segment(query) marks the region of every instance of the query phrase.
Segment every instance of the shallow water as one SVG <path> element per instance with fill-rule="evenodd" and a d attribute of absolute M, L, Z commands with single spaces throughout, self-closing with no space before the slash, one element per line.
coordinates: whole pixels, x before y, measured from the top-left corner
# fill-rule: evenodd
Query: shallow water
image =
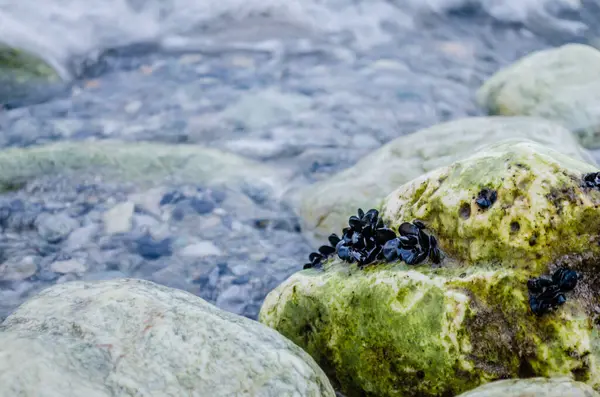
<path fill-rule="evenodd" d="M 481 0 L 377 1 L 343 0 L 301 1 L 265 0 L 127 0 L 0 0 L 0 41 L 38 53 L 56 67 L 67 82 L 59 88 L 6 102 L 0 114 L 0 147 L 25 146 L 63 140 L 113 139 L 201 144 L 230 151 L 291 172 L 290 186 L 298 187 L 333 174 L 395 137 L 444 121 L 482 114 L 474 102 L 475 91 L 490 74 L 530 52 L 568 42 L 593 42 L 599 6 L 593 1 Z M 33 292 L 59 281 L 137 276 L 192 292 L 228 310 L 254 318 L 266 293 L 303 264 L 311 248 L 302 238 L 292 211 L 274 197 L 247 188 L 216 193 L 207 186 L 159 186 L 153 191 L 92 177 L 73 178 L 60 175 L 41 179 L 0 199 L 2 266 L 0 273 L 0 316 L 5 316 Z M 130 230 L 114 235 L 106 232 L 105 212 L 119 204 L 143 195 L 165 202 L 152 210 L 136 203 Z M 51 214 L 67 224 L 63 239 L 49 239 L 44 226 Z"/>

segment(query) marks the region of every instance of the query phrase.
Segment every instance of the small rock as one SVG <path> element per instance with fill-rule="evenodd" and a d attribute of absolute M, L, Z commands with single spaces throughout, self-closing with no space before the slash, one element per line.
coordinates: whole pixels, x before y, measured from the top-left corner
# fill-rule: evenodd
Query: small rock
<path fill-rule="evenodd" d="M 215 208 L 215 204 L 212 202 L 208 200 L 196 198 L 192 198 L 190 201 L 190 206 L 199 214 L 206 214 L 212 212 Z"/>
<path fill-rule="evenodd" d="M 87 270 L 87 266 L 79 261 L 75 259 L 68 259 L 70 260 L 56 261 L 50 266 L 50 270 L 56 273 L 63 274 L 73 273 L 77 273 L 82 274 Z"/>
<path fill-rule="evenodd" d="M 180 255 L 186 257 L 191 257 L 202 258 L 212 256 L 222 256 L 222 251 L 210 241 L 202 241 L 197 243 L 191 244 L 187 246 L 182 249 Z"/>
<path fill-rule="evenodd" d="M 84 227 L 79 228 L 75 230 L 70 234 L 65 243 L 65 249 L 68 251 L 75 251 L 80 249 L 89 244 L 98 231 L 99 227 L 97 224 L 91 224 Z"/>
<path fill-rule="evenodd" d="M 162 240 L 157 241 L 153 239 L 150 235 L 145 235 L 136 241 L 137 251 L 139 255 L 146 259 L 153 260 L 157 259 L 163 256 L 170 256 L 172 253 L 171 242 L 171 238 L 166 238 Z"/>
<path fill-rule="evenodd" d="M 5 281 L 20 281 L 32 276 L 36 273 L 37 269 L 37 265 L 34 256 L 27 256 L 19 261 L 15 261 L 9 260 L 5 262 L 0 265 L 0 280 Z"/>
<path fill-rule="evenodd" d="M 131 201 L 139 208 L 145 211 L 154 215 L 161 215 L 160 203 L 164 193 L 164 188 L 154 188 L 147 191 L 140 193 L 133 194 L 129 196 L 129 201 Z"/>
<path fill-rule="evenodd" d="M 132 114 L 136 113 L 141 109 L 142 105 L 141 101 L 131 101 L 133 102 L 129 102 L 124 108 L 126 112 Z"/>
<path fill-rule="evenodd" d="M 43 213 L 36 220 L 36 225 L 38 233 L 43 239 L 51 243 L 56 243 L 68 237 L 71 232 L 79 226 L 79 222 L 76 220 L 63 213 L 51 215 L 52 214 Z"/>
<path fill-rule="evenodd" d="M 104 213 L 103 219 L 105 228 L 105 233 L 111 235 L 125 233 L 131 230 L 132 226 L 132 222 L 135 205 L 133 202 L 128 201 L 120 203 L 116 205 Z"/>

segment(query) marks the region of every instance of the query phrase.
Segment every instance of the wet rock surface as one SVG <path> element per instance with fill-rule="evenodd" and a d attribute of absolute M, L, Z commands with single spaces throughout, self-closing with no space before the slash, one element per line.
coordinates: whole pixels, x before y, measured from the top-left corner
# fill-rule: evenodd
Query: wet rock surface
<path fill-rule="evenodd" d="M 0 325 L 0 367 L 4 380 L 0 386 L 0 395 L 12 395 L 16 389 L 21 396 L 90 396 L 103 397 L 144 393 L 152 396 L 195 394 L 217 396 L 237 395 L 335 397 L 334 391 L 325 375 L 309 355 L 274 331 L 254 321 L 219 309 L 192 294 L 141 280 L 120 280 L 68 283 L 51 287 L 24 304 Z"/>

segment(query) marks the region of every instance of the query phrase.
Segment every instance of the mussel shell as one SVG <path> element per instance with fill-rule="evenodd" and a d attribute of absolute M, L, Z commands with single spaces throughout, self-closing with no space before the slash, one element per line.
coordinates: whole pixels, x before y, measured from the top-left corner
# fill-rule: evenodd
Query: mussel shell
<path fill-rule="evenodd" d="M 429 235 L 425 233 L 422 229 L 419 229 L 418 240 L 422 250 L 425 252 L 428 252 L 430 248 L 430 240 Z"/>
<path fill-rule="evenodd" d="M 361 221 L 358 217 L 354 216 L 351 216 L 349 219 L 349 224 L 352 230 L 361 230 L 362 226 L 362 222 Z"/>
<path fill-rule="evenodd" d="M 436 247 L 434 248 L 430 248 L 429 255 L 431 262 L 435 264 L 440 264 L 441 262 L 441 255 L 440 250 Z"/>
<path fill-rule="evenodd" d="M 362 264 L 366 256 L 360 251 L 352 249 L 350 252 L 350 256 L 358 262 Z"/>
<path fill-rule="evenodd" d="M 351 248 L 347 246 L 343 245 L 338 245 L 337 250 L 338 257 L 342 260 L 348 260 L 351 258 L 350 251 L 351 253 Z"/>
<path fill-rule="evenodd" d="M 414 220 L 413 223 L 418 229 L 425 229 L 427 228 L 424 222 L 420 220 L 416 219 L 418 220 Z"/>
<path fill-rule="evenodd" d="M 376 242 L 380 244 L 384 244 L 388 241 L 396 238 L 396 234 L 395 233 L 392 229 L 384 228 L 378 228 L 375 232 L 375 238 Z"/>
<path fill-rule="evenodd" d="M 398 255 L 406 264 L 411 265 L 415 264 L 416 262 L 417 256 L 419 253 L 419 251 L 413 248 L 414 249 L 409 249 L 399 248 L 397 251 Z"/>
<path fill-rule="evenodd" d="M 421 251 L 419 252 L 418 252 L 413 263 L 413 264 L 417 264 L 421 263 L 427 259 L 428 255 L 428 251 Z"/>
<path fill-rule="evenodd" d="M 395 260 L 399 257 L 397 252 L 399 245 L 399 240 L 397 239 L 393 239 L 388 241 L 383 245 L 382 253 L 386 260 L 390 262 Z"/>
<path fill-rule="evenodd" d="M 356 232 L 356 233 L 353 234 L 351 242 L 354 249 L 355 248 L 359 248 L 357 249 L 364 248 L 365 244 L 363 236 L 361 233 Z"/>
<path fill-rule="evenodd" d="M 405 248 L 411 248 L 416 247 L 418 243 L 418 239 L 416 236 L 412 235 L 405 235 L 407 236 L 402 236 L 398 237 L 399 242 L 402 247 Z"/>
<path fill-rule="evenodd" d="M 369 238 L 373 236 L 373 229 L 371 225 L 368 225 L 364 226 L 361 232 L 364 238 Z"/>
<path fill-rule="evenodd" d="M 319 261 L 323 259 L 323 255 L 320 255 L 322 254 L 315 252 L 311 252 L 313 253 L 309 254 L 309 258 L 310 262 L 314 264 L 317 261 Z"/>
<path fill-rule="evenodd" d="M 381 246 L 375 246 L 369 251 L 366 257 L 363 262 L 363 264 L 367 264 L 371 263 L 376 260 L 377 256 L 378 256 L 382 249 Z"/>
<path fill-rule="evenodd" d="M 378 221 L 379 213 L 376 209 L 370 209 L 365 215 L 364 219 L 368 224 L 372 224 L 375 227 Z"/>
<path fill-rule="evenodd" d="M 552 285 L 553 285 L 553 281 L 550 279 L 546 277 L 538 277 L 540 278 L 535 278 L 527 280 L 527 286 L 529 291 L 535 293 L 540 293 L 544 290 L 543 289 Z"/>
<path fill-rule="evenodd" d="M 309 269 L 314 267 L 315 266 L 311 263 L 306 263 L 308 264 L 304 264 L 303 269 L 304 270 Z"/>
<path fill-rule="evenodd" d="M 328 240 L 332 247 L 335 247 L 337 244 L 341 239 L 334 233 L 328 237 Z"/>
<path fill-rule="evenodd" d="M 418 233 L 419 229 L 414 225 L 410 223 L 406 222 L 404 222 L 399 226 L 398 231 L 401 236 L 407 236 L 414 235 L 414 236 L 418 235 Z"/>
<path fill-rule="evenodd" d="M 319 251 L 322 255 L 327 256 L 332 254 L 336 252 L 336 250 L 334 247 L 326 245 L 322 245 L 324 246 L 319 247 Z"/>
<path fill-rule="evenodd" d="M 565 292 L 573 290 L 576 286 L 579 278 L 576 271 L 565 268 L 560 268 L 552 274 L 552 281 L 559 286 L 560 290 Z"/>
<path fill-rule="evenodd" d="M 429 236 L 429 241 L 430 249 L 434 249 L 438 247 L 437 239 L 432 235 Z"/>
<path fill-rule="evenodd" d="M 360 208 L 358 208 L 357 214 L 358 212 L 358 217 L 361 219 L 363 219 L 365 215 L 364 211 Z"/>

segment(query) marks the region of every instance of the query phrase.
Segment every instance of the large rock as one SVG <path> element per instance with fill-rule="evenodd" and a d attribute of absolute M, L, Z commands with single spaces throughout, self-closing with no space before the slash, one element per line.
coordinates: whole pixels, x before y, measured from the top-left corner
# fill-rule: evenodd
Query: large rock
<path fill-rule="evenodd" d="M 68 397 L 141 396 L 334 396 L 334 391 L 322 371 L 304 351 L 277 333 L 254 321 L 222 311 L 191 294 L 140 280 L 124 279 L 98 282 L 72 282 L 51 287 L 25 303 L 0 325 L 0 396 Z"/>
<path fill-rule="evenodd" d="M 600 395 L 587 385 L 583 383 L 574 381 L 568 378 L 533 378 L 527 379 L 503 380 L 489 383 L 476 389 L 460 395 L 459 397 L 600 397 Z"/>
<path fill-rule="evenodd" d="M 570 44 L 554 49 L 540 51 L 527 56 L 492 76 L 480 89 L 477 96 L 479 104 L 487 109 L 490 114 L 505 115 L 525 115 L 538 116 L 559 122 L 575 133 L 586 148 L 600 148 L 600 52 L 592 47 L 579 44 Z"/>
<path fill-rule="evenodd" d="M 554 123 L 531 117 L 489 117 L 464 119 L 438 125 L 398 138 L 365 157 L 354 166 L 331 177 L 306 188 L 295 198 L 297 202 L 296 206 L 303 223 L 303 230 L 315 246 L 323 242 L 332 230 L 340 230 L 346 225 L 348 214 L 354 213 L 357 208 L 373 208 L 379 206 L 384 198 L 397 187 L 431 170 L 447 165 L 476 151 L 482 146 L 510 138 L 526 138 L 546 145 L 573 157 L 594 163 L 588 153 L 580 147 L 568 130 Z"/>
<path fill-rule="evenodd" d="M 0 105 L 8 105 L 21 100 L 42 87 L 57 83 L 61 80 L 59 74 L 46 62 L 40 58 L 25 51 L 13 48 L 0 43 Z"/>
<path fill-rule="evenodd" d="M 600 285 L 597 281 L 600 233 L 600 190 L 581 188 L 581 174 L 595 170 L 594 166 L 530 141 L 513 139 L 493 145 L 466 159 L 430 172 L 400 187 L 386 198 L 382 210 L 383 219 L 396 228 L 403 221 L 423 220 L 446 254 L 440 268 L 427 263 L 410 267 L 402 263 L 378 264 L 362 269 L 331 259 L 321 271 L 311 269 L 296 273 L 268 295 L 260 312 L 260 321 L 274 328 L 308 351 L 348 397 L 364 395 L 391 396 L 428 396 L 455 395 L 496 379 L 541 376 L 571 376 L 600 389 L 600 339 L 594 319 Z M 528 301 L 527 279 L 554 271 L 559 264 L 572 266 L 584 276 L 566 302 L 555 312 L 539 317 L 532 314 Z M 483 187 L 495 189 L 499 198 L 489 209 L 481 210 L 473 201 Z"/>
<path fill-rule="evenodd" d="M 134 143 L 106 140 L 86 142 L 62 142 L 26 148 L 11 148 L 0 151 L 0 192 L 12 189 L 35 178 L 46 175 L 57 174 L 91 172 L 126 181 L 147 182 L 155 182 L 162 181 L 166 178 L 183 183 L 226 184 L 230 183 L 260 185 L 277 190 L 282 188 L 285 178 L 282 172 L 276 171 L 259 163 L 219 150 L 195 145 L 171 144 L 138 142 Z"/>

